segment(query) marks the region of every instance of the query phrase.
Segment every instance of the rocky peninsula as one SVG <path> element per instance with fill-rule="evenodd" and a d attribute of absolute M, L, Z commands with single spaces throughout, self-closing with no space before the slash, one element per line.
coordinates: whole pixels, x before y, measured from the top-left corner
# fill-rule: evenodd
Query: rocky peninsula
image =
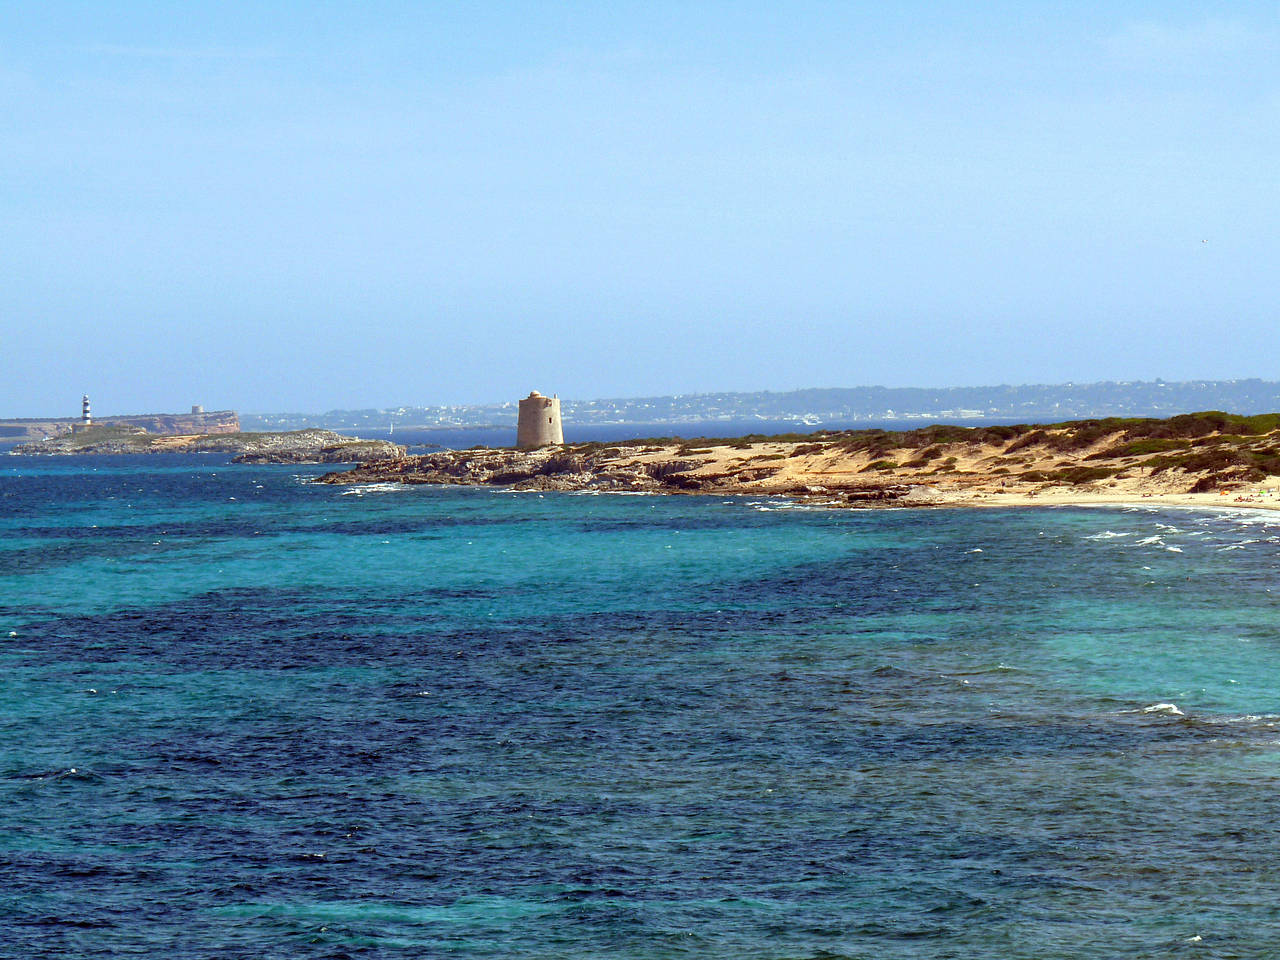
<path fill-rule="evenodd" d="M 965 427 L 941 425 L 906 431 L 823 431 L 805 435 L 751 436 L 734 439 L 663 439 L 565 445 L 530 451 L 480 448 L 366 462 L 353 470 L 327 474 L 319 481 L 332 484 L 392 483 L 500 486 L 516 490 L 741 495 L 783 495 L 833 506 L 936 506 L 1127 502 L 1153 497 L 1169 503 L 1280 502 L 1270 491 L 1270 477 L 1280 477 L 1280 414 L 1245 417 L 1212 411 L 1162 419 L 1108 418 L 1044 425 Z"/>
<path fill-rule="evenodd" d="M 243 432 L 187 435 L 158 435 L 135 427 L 103 426 L 84 429 L 53 438 L 18 445 L 10 453 L 18 455 L 104 455 L 175 453 L 234 454 L 233 463 L 355 463 L 402 458 L 407 448 L 384 440 L 370 440 L 344 436 L 331 431 L 314 429 L 284 432 L 247 433 Z"/>

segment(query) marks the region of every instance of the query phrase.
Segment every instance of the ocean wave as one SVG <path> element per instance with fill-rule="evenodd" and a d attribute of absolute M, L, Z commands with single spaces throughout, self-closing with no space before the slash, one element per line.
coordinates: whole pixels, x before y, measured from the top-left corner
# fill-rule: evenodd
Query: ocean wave
<path fill-rule="evenodd" d="M 408 488 L 405 484 L 386 482 L 373 483 L 352 485 L 341 493 L 342 496 L 352 495 L 361 496 L 367 493 L 378 493 L 397 492 Z"/>
<path fill-rule="evenodd" d="M 1125 709 L 1118 711 L 1120 715 L 1154 715 L 1174 717 L 1185 717 L 1186 715 L 1175 703 L 1161 701 L 1137 708 Z"/>
<path fill-rule="evenodd" d="M 1260 725 L 1273 727 L 1280 724 L 1280 714 L 1269 714 L 1248 714 L 1215 718 L 1202 722 L 1218 723 L 1230 725 Z"/>
<path fill-rule="evenodd" d="M 1189 715 L 1174 702 L 1160 701 L 1143 707 L 1120 710 L 1120 714 L 1173 720 L 1211 733 L 1220 728 L 1227 728 L 1236 731 L 1233 742 L 1256 744 L 1261 741 L 1247 734 L 1251 729 L 1266 738 L 1274 737 L 1276 729 L 1280 727 L 1280 713 L 1247 713 L 1220 715 L 1194 713 Z M 1275 742 L 1269 739 L 1261 742 Z M 1246 739 L 1238 740 L 1243 735 Z"/>

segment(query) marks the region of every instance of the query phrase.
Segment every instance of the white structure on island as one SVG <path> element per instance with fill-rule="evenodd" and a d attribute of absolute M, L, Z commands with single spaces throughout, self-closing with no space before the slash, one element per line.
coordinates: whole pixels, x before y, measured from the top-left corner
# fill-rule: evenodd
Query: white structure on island
<path fill-rule="evenodd" d="M 81 422 L 84 427 L 89 427 L 92 423 L 89 395 L 82 395 L 82 415 Z"/>
<path fill-rule="evenodd" d="M 519 401 L 519 413 L 517 435 L 517 447 L 524 449 L 533 449 L 544 446 L 564 444 L 560 402 L 557 396 L 547 398 L 534 389 L 528 397 Z"/>

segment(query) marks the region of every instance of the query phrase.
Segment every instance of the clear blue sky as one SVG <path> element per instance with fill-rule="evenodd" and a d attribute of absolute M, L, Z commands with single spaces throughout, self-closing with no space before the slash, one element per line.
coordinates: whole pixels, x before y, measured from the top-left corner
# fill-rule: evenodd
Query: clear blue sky
<path fill-rule="evenodd" d="M 579 398 L 817 386 L 924 385 L 1280 376 L 1280 4 L 1272 3 L 709 3 L 324 2 L 76 3 L 13 0 L 0 6 L 0 416 L 75 413 L 82 390 L 102 413 L 184 408 L 192 402 L 256 412 L 500 400 L 538 389 Z"/>

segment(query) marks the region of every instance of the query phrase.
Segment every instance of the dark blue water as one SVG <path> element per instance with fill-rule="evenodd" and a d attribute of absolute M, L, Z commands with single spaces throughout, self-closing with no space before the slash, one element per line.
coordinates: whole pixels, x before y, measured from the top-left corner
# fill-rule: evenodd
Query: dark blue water
<path fill-rule="evenodd" d="M 455 488 L 338 488 L 305 483 L 319 468 L 230 466 L 203 456 L 0 461 L 0 955 L 18 957 L 1035 957 L 1269 956 L 1280 933 L 1280 640 L 1276 604 L 1280 516 L 1151 510 L 833 511 L 795 509 L 778 500 L 515 494 Z"/>

